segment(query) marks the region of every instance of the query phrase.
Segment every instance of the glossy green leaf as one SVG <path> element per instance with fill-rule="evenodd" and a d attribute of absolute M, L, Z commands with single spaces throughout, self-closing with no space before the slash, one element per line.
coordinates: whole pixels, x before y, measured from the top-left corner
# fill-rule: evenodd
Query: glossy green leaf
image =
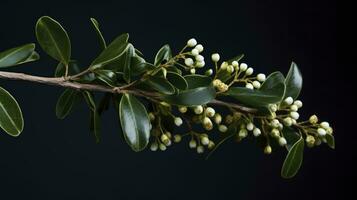
<path fill-rule="evenodd" d="M 94 98 L 91 92 L 87 91 L 83 91 L 82 93 L 86 102 L 90 109 L 90 128 L 93 132 L 96 140 L 96 144 L 100 142 L 100 116 L 97 108 L 95 102 Z"/>
<path fill-rule="evenodd" d="M 103 50 L 101 54 L 92 62 L 91 67 L 93 69 L 101 68 L 102 67 L 110 63 L 115 61 L 120 58 L 120 56 L 124 54 L 126 49 L 127 49 L 128 43 L 129 34 L 125 33 L 117 37 L 113 42 L 109 44 L 105 50 Z"/>
<path fill-rule="evenodd" d="M 132 71 L 131 66 L 131 62 L 133 57 L 135 53 L 135 49 L 134 49 L 133 45 L 129 44 L 128 47 L 128 48 L 125 54 L 125 58 L 123 66 L 123 71 L 124 75 L 123 77 L 126 82 L 131 82 Z"/>
<path fill-rule="evenodd" d="M 115 73 L 109 70 L 97 70 L 93 72 L 95 73 L 97 78 L 108 85 L 108 86 L 115 87 L 117 86 L 117 78 Z"/>
<path fill-rule="evenodd" d="M 291 148 L 284 162 L 281 172 L 281 176 L 284 178 L 291 178 L 295 176 L 300 168 L 303 160 L 304 144 L 304 139 L 301 137 Z"/>
<path fill-rule="evenodd" d="M 290 69 L 287 75 L 285 82 L 286 86 L 286 90 L 284 99 L 287 97 L 291 97 L 294 99 L 298 98 L 299 95 L 302 88 L 303 81 L 301 73 L 296 64 L 297 63 L 292 62 L 291 65 Z"/>
<path fill-rule="evenodd" d="M 186 90 L 188 88 L 188 84 L 185 78 L 179 74 L 174 72 L 167 72 L 167 76 L 166 77 L 169 82 L 175 87 L 180 90 Z"/>
<path fill-rule="evenodd" d="M 24 126 L 24 122 L 22 113 L 20 108 L 17 102 L 13 96 L 7 91 L 1 87 L 0 88 L 0 128 L 10 135 L 16 137 L 23 131 Z"/>
<path fill-rule="evenodd" d="M 326 137 L 326 141 L 327 143 L 330 148 L 335 149 L 335 141 L 334 136 L 330 134 L 326 134 L 325 139 Z"/>
<path fill-rule="evenodd" d="M 155 57 L 154 65 L 157 66 L 161 64 L 163 62 L 167 61 L 172 58 L 172 54 L 169 44 L 168 46 L 167 44 L 160 48 L 160 49 L 157 53 Z"/>
<path fill-rule="evenodd" d="M 211 85 L 204 87 L 200 87 L 192 89 L 181 91 L 177 94 L 171 95 L 162 96 L 163 100 L 171 104 L 185 106 L 195 106 L 204 104 L 208 103 L 215 98 L 216 94 L 216 92 L 212 85 L 211 83 Z"/>
<path fill-rule="evenodd" d="M 263 107 L 272 104 L 279 103 L 283 98 L 285 91 L 284 76 L 279 72 L 274 72 L 269 76 L 265 82 L 264 82 L 259 90 L 254 90 L 243 87 L 233 87 L 228 90 L 225 94 L 235 98 L 241 102 L 247 105 L 257 107 Z"/>
<path fill-rule="evenodd" d="M 202 75 L 192 74 L 194 75 L 188 75 L 184 76 L 185 79 L 188 85 L 188 89 L 191 89 L 201 87 L 205 87 L 211 84 L 212 83 L 212 79 L 210 77 Z"/>
<path fill-rule="evenodd" d="M 287 150 L 289 151 L 292 147 L 301 137 L 301 136 L 296 130 L 291 127 L 284 126 L 283 131 L 282 129 L 282 133 L 284 137 L 287 141 L 287 145 L 286 146 Z"/>
<path fill-rule="evenodd" d="M 77 61 L 71 60 L 68 65 L 69 75 L 73 75 L 79 73 L 80 71 L 80 69 L 78 65 Z M 66 69 L 64 64 L 63 63 L 59 63 L 56 68 L 54 76 L 57 77 L 61 77 L 65 75 L 65 71 Z"/>
<path fill-rule="evenodd" d="M 147 71 L 147 70 L 152 69 L 151 66 L 146 63 L 145 59 L 139 56 L 134 54 L 134 55 L 131 60 L 131 64 L 130 69 L 131 67 L 130 73 L 132 77 L 138 76 L 142 74 Z"/>
<path fill-rule="evenodd" d="M 100 45 L 102 49 L 102 50 L 106 49 L 107 45 L 106 46 L 106 42 L 99 28 L 99 24 L 97 20 L 93 18 L 90 18 L 91 21 L 98 37 L 99 39 Z"/>
<path fill-rule="evenodd" d="M 36 36 L 39 43 L 43 50 L 49 55 L 53 58 L 67 65 L 69 62 L 71 55 L 71 45 L 70 40 L 67 33 L 64 29 L 58 22 L 51 18 L 47 16 L 43 16 L 37 21 L 36 28 Z"/>
<path fill-rule="evenodd" d="M 149 141 L 150 133 L 150 123 L 147 112 L 145 108 L 142 103 L 133 96 L 129 94 L 124 94 L 121 99 L 119 106 L 119 113 L 121 125 L 125 139 L 129 146 L 136 152 L 141 151 L 146 147 Z"/>
<path fill-rule="evenodd" d="M 66 89 L 61 95 L 58 100 L 56 106 L 56 114 L 57 118 L 62 119 L 63 119 L 70 113 L 75 102 L 77 101 L 78 93 L 76 90 L 70 89 Z"/>
<path fill-rule="evenodd" d="M 2 52 L 0 52 L 0 68 L 3 68 L 18 65 L 24 63 L 29 62 L 40 59 L 38 55 L 35 51 L 34 53 L 35 45 L 36 44 L 30 43 L 32 44 L 28 44 L 10 49 Z"/>
<path fill-rule="evenodd" d="M 161 77 L 152 76 L 142 83 L 157 91 L 163 94 L 173 94 L 175 93 L 175 89 L 173 85 L 167 80 Z"/>

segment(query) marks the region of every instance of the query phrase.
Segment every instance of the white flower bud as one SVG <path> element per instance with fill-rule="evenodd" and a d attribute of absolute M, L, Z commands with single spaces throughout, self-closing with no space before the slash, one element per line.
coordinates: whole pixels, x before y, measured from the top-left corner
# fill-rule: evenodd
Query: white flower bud
<path fill-rule="evenodd" d="M 247 137 L 248 133 L 247 129 L 243 128 L 242 130 L 241 128 L 238 134 L 238 135 L 240 138 L 244 138 Z"/>
<path fill-rule="evenodd" d="M 214 87 L 218 87 L 222 82 L 220 79 L 216 79 L 214 80 L 213 81 L 213 85 Z"/>
<path fill-rule="evenodd" d="M 150 121 L 154 121 L 155 119 L 155 115 L 151 112 L 148 114 Z"/>
<path fill-rule="evenodd" d="M 197 143 L 193 138 L 192 140 L 190 140 L 189 145 L 190 149 L 191 147 L 192 149 L 197 147 Z"/>
<path fill-rule="evenodd" d="M 211 55 L 211 58 L 213 62 L 218 62 L 220 59 L 220 55 L 217 53 L 215 53 Z"/>
<path fill-rule="evenodd" d="M 191 74 L 195 74 L 196 72 L 195 68 L 191 68 L 190 71 Z"/>
<path fill-rule="evenodd" d="M 225 133 L 228 129 L 226 125 L 219 125 L 219 127 L 218 128 L 220 132 Z"/>
<path fill-rule="evenodd" d="M 211 69 L 210 69 L 206 71 L 205 74 L 207 76 L 211 76 L 213 74 L 213 70 Z"/>
<path fill-rule="evenodd" d="M 181 126 L 183 123 L 182 119 L 179 117 L 175 117 L 174 120 L 175 125 L 177 126 Z"/>
<path fill-rule="evenodd" d="M 261 87 L 261 83 L 258 81 L 253 81 L 253 83 L 252 83 L 254 88 L 259 89 Z"/>
<path fill-rule="evenodd" d="M 266 75 L 261 73 L 257 75 L 257 80 L 261 82 L 264 82 L 266 79 Z"/>
<path fill-rule="evenodd" d="M 187 41 L 187 45 L 188 47 L 192 47 L 196 46 L 197 42 L 196 39 L 192 38 Z"/>
<path fill-rule="evenodd" d="M 294 100 L 294 105 L 295 105 L 299 108 L 301 108 L 303 105 L 302 101 L 298 100 L 296 100 L 295 102 Z"/>
<path fill-rule="evenodd" d="M 289 117 L 286 117 L 284 120 L 284 125 L 288 126 L 288 127 L 292 125 L 293 124 L 293 120 Z"/>
<path fill-rule="evenodd" d="M 206 130 L 212 130 L 213 126 L 213 124 L 211 120 L 209 119 L 211 118 L 205 117 L 204 118 L 202 122 L 203 125 Z"/>
<path fill-rule="evenodd" d="M 267 145 L 264 150 L 264 153 L 267 154 L 271 154 L 272 153 L 272 149 L 270 145 Z"/>
<path fill-rule="evenodd" d="M 308 135 L 305 140 L 307 144 L 308 147 L 313 147 L 315 143 L 315 139 L 312 135 Z"/>
<path fill-rule="evenodd" d="M 215 144 L 213 141 L 210 141 L 208 145 L 208 149 L 210 149 L 210 150 L 214 148 Z"/>
<path fill-rule="evenodd" d="M 254 128 L 254 124 L 250 122 L 250 124 L 249 122 L 246 126 L 246 128 L 248 131 L 252 131 Z"/>
<path fill-rule="evenodd" d="M 194 48 L 197 49 L 200 54 L 204 49 L 203 45 L 199 44 Z"/>
<path fill-rule="evenodd" d="M 290 110 L 293 111 L 298 111 L 298 106 L 293 104 L 293 105 L 290 106 Z"/>
<path fill-rule="evenodd" d="M 320 125 L 322 128 L 327 129 L 330 127 L 328 122 L 321 122 Z"/>
<path fill-rule="evenodd" d="M 159 147 L 161 151 L 165 151 L 167 149 L 166 145 L 165 145 L 162 143 L 160 143 Z"/>
<path fill-rule="evenodd" d="M 204 61 L 204 57 L 201 55 L 197 55 L 196 57 L 195 55 L 195 60 L 199 62 Z"/>
<path fill-rule="evenodd" d="M 299 118 L 299 113 L 297 112 L 293 112 L 295 111 L 291 112 L 290 111 L 290 115 L 293 119 L 298 120 Z"/>
<path fill-rule="evenodd" d="M 182 113 L 186 113 L 187 111 L 187 107 L 183 106 L 182 106 L 178 108 L 179 112 Z"/>
<path fill-rule="evenodd" d="M 284 137 L 280 137 L 278 141 L 279 145 L 281 146 L 285 146 L 287 143 L 286 139 Z"/>
<path fill-rule="evenodd" d="M 274 118 L 271 122 L 271 126 L 275 128 L 278 128 L 280 123 L 279 120 L 275 119 Z"/>
<path fill-rule="evenodd" d="M 201 143 L 206 146 L 208 145 L 210 140 L 209 139 L 208 137 L 204 136 L 205 137 L 201 137 Z"/>
<path fill-rule="evenodd" d="M 185 65 L 187 66 L 191 66 L 195 63 L 194 62 L 192 58 L 186 58 L 184 61 Z"/>
<path fill-rule="evenodd" d="M 179 143 L 182 139 L 181 135 L 176 134 L 175 136 L 174 134 L 174 141 L 175 143 Z"/>
<path fill-rule="evenodd" d="M 229 73 L 233 73 L 234 71 L 234 67 L 232 65 L 228 65 L 227 68 L 227 72 Z"/>
<path fill-rule="evenodd" d="M 330 127 L 329 126 L 326 130 L 327 134 L 328 134 L 332 135 L 333 133 L 333 129 Z"/>
<path fill-rule="evenodd" d="M 255 137 L 259 137 L 257 136 L 261 135 L 261 130 L 258 128 L 254 128 L 253 130 L 253 134 Z"/>
<path fill-rule="evenodd" d="M 198 49 L 195 48 L 191 50 L 191 54 L 194 56 L 200 55 L 199 54 L 199 53 Z"/>
<path fill-rule="evenodd" d="M 252 75 L 254 71 L 253 68 L 249 67 L 246 71 L 245 74 L 249 76 L 250 75 Z"/>
<path fill-rule="evenodd" d="M 316 124 L 318 121 L 318 117 L 316 115 L 312 115 L 311 117 L 310 115 L 309 122 L 312 124 Z"/>
<path fill-rule="evenodd" d="M 293 98 L 291 97 L 287 97 L 284 101 L 287 105 L 291 105 L 293 102 Z"/>
<path fill-rule="evenodd" d="M 207 107 L 205 110 L 205 112 L 206 116 L 211 117 L 213 117 L 215 114 L 215 110 L 211 107 Z"/>
<path fill-rule="evenodd" d="M 157 151 L 158 148 L 158 144 L 155 142 L 151 144 L 150 149 L 152 151 Z"/>
<path fill-rule="evenodd" d="M 240 70 L 242 71 L 246 71 L 248 67 L 249 66 L 245 63 L 241 63 L 240 66 Z"/>
<path fill-rule="evenodd" d="M 200 146 L 197 147 L 197 153 L 200 154 L 204 153 L 204 147 L 200 145 Z"/>
<path fill-rule="evenodd" d="M 280 138 L 280 133 L 278 129 L 275 128 L 271 130 L 271 133 L 272 137 L 278 138 L 279 136 Z"/>
<path fill-rule="evenodd" d="M 226 70 L 228 65 L 228 63 L 226 62 L 222 62 L 220 67 L 222 71 L 223 70 Z"/>
<path fill-rule="evenodd" d="M 199 61 L 196 63 L 196 67 L 201 68 L 205 66 L 205 62 L 203 61 Z"/>
<path fill-rule="evenodd" d="M 239 67 L 239 63 L 237 61 L 233 61 L 232 64 L 232 66 L 236 68 L 237 67 Z"/>
<path fill-rule="evenodd" d="M 222 121 L 222 116 L 218 113 L 217 112 L 214 116 L 214 121 L 216 124 L 220 124 Z"/>
<path fill-rule="evenodd" d="M 254 87 L 251 83 L 247 83 L 245 86 L 246 88 L 251 89 L 252 89 L 253 91 Z"/>
<path fill-rule="evenodd" d="M 197 105 L 194 109 L 194 112 L 197 114 L 202 114 L 203 110 L 203 108 L 200 104 L 198 107 Z"/>
<path fill-rule="evenodd" d="M 319 128 L 318 127 L 317 132 L 320 136 L 325 136 L 326 134 L 326 130 L 322 128 Z"/>
<path fill-rule="evenodd" d="M 162 134 L 160 138 L 163 143 L 165 144 L 169 142 L 170 141 L 169 137 L 165 134 Z"/>

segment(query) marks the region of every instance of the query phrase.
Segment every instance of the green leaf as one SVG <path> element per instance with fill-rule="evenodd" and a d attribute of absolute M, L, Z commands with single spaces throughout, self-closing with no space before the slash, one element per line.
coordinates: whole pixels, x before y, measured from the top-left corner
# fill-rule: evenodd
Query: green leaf
<path fill-rule="evenodd" d="M 129 94 L 124 94 L 121 99 L 119 107 L 119 114 L 122 128 L 125 139 L 129 146 L 136 152 L 141 151 L 146 147 L 149 141 L 150 133 L 150 123 L 147 112 L 144 106 L 133 96 Z"/>
<path fill-rule="evenodd" d="M 70 112 L 71 111 L 74 104 L 77 100 L 78 96 L 78 92 L 76 90 L 70 89 L 66 89 L 61 95 L 58 100 L 56 106 L 56 114 L 57 118 L 62 119 L 64 119 Z"/>
<path fill-rule="evenodd" d="M 69 75 L 73 75 L 79 73 L 80 71 L 77 61 L 73 60 L 71 60 L 68 65 Z M 61 77 L 65 75 L 66 66 L 62 63 L 59 63 L 56 68 L 54 77 Z"/>
<path fill-rule="evenodd" d="M 135 53 L 135 47 L 134 49 L 133 45 L 129 44 L 125 56 L 125 60 L 123 66 L 123 71 L 124 75 L 123 77 L 126 82 L 131 82 L 131 73 L 132 75 L 131 66 L 131 62 L 133 57 Z"/>
<path fill-rule="evenodd" d="M 133 77 L 138 76 L 151 69 L 154 69 L 151 66 L 146 63 L 145 59 L 139 56 L 134 54 L 131 60 L 131 67 L 130 65 L 131 70 L 130 70 L 132 78 Z"/>
<path fill-rule="evenodd" d="M 327 143 L 330 148 L 335 149 L 335 141 L 334 136 L 330 134 L 326 134 L 325 138 L 326 138 Z"/>
<path fill-rule="evenodd" d="M 94 98 L 91 92 L 87 91 L 83 91 L 82 93 L 86 102 L 90 109 L 90 128 L 93 132 L 96 140 L 96 144 L 100 142 L 100 116 L 98 110 L 97 110 Z"/>
<path fill-rule="evenodd" d="M 291 127 L 287 127 L 285 125 L 282 131 L 282 133 L 284 137 L 287 141 L 287 143 L 286 147 L 288 151 L 292 148 L 292 147 L 301 137 L 301 136 L 296 130 Z"/>
<path fill-rule="evenodd" d="M 17 102 L 13 96 L 7 91 L 1 87 L 0 88 L 0 128 L 2 129 L 8 134 L 14 137 L 16 137 L 20 135 L 20 134 L 23 130 L 24 126 L 24 122 L 22 113 L 20 108 Z"/>
<path fill-rule="evenodd" d="M 216 94 L 216 92 L 211 83 L 209 86 L 204 87 L 200 87 L 192 89 L 185 90 L 173 95 L 167 95 L 162 97 L 164 101 L 165 101 L 171 104 L 185 106 L 195 106 L 202 105 L 208 103 L 215 98 Z"/>
<path fill-rule="evenodd" d="M 185 79 L 188 85 L 188 89 L 191 89 L 201 87 L 205 87 L 211 84 L 212 83 L 212 79 L 210 77 L 202 75 L 198 75 L 194 74 L 192 75 L 188 75 L 184 76 Z"/>
<path fill-rule="evenodd" d="M 299 95 L 302 88 L 303 81 L 302 76 L 298 67 L 296 64 L 297 63 L 292 62 L 291 65 L 290 69 L 287 75 L 285 82 L 286 86 L 286 90 L 284 99 L 288 97 L 292 97 L 294 100 L 298 98 Z"/>
<path fill-rule="evenodd" d="M 167 44 L 160 48 L 160 49 L 157 53 L 155 57 L 154 65 L 157 66 L 161 64 L 162 62 L 167 61 L 172 58 L 172 53 L 169 45 Z"/>
<path fill-rule="evenodd" d="M 91 69 L 96 69 L 106 65 L 119 59 L 122 54 L 124 54 L 126 49 L 127 49 L 128 43 L 129 34 L 126 33 L 119 36 L 104 50 L 102 52 L 92 63 L 91 65 Z"/>
<path fill-rule="evenodd" d="M 34 53 L 35 45 L 36 44 L 30 43 L 32 44 L 28 44 L 10 49 L 2 52 L 0 52 L 0 68 L 3 68 L 18 65 L 23 63 L 30 62 L 36 60 L 38 60 L 39 56 L 35 51 Z"/>
<path fill-rule="evenodd" d="M 150 77 L 142 83 L 157 91 L 163 94 L 173 94 L 175 93 L 175 89 L 173 85 L 167 80 L 161 77 L 153 76 Z"/>
<path fill-rule="evenodd" d="M 288 154 L 284 162 L 281 172 L 281 176 L 284 178 L 291 178 L 295 176 L 300 168 L 303 160 L 304 142 L 303 138 L 301 137 L 292 147 L 288 153 Z"/>
<path fill-rule="evenodd" d="M 99 24 L 97 20 L 93 18 L 90 18 L 91 21 L 96 32 L 99 39 L 100 45 L 102 49 L 102 50 L 106 49 L 107 45 L 106 46 L 106 42 L 99 28 Z"/>
<path fill-rule="evenodd" d="M 230 59 L 227 61 L 225 62 L 228 62 L 230 64 L 234 61 L 235 61 L 239 62 L 244 56 L 244 54 L 239 54 L 241 55 L 236 56 L 231 59 Z"/>
<path fill-rule="evenodd" d="M 259 90 L 254 90 L 243 87 L 233 87 L 228 90 L 225 94 L 235 98 L 244 104 L 256 107 L 263 107 L 271 104 L 280 103 L 283 98 L 285 91 L 284 76 L 279 72 L 275 72 L 270 75 L 265 82 L 264 82 Z"/>
<path fill-rule="evenodd" d="M 68 64 L 71 56 L 71 45 L 70 40 L 67 33 L 64 29 L 58 22 L 51 18 L 47 16 L 43 16 L 37 21 L 36 28 L 36 36 L 39 43 L 43 50 L 49 55 L 53 58 L 61 62 L 66 65 Z"/>
<path fill-rule="evenodd" d="M 188 88 L 188 84 L 184 77 L 183 78 L 180 74 L 173 72 L 167 72 L 167 73 L 166 77 L 169 82 L 175 87 L 180 90 L 186 90 Z"/>
<path fill-rule="evenodd" d="M 115 87 L 117 86 L 117 78 L 115 73 L 109 70 L 97 70 L 93 72 L 95 73 L 97 78 L 108 85 L 108 86 Z"/>

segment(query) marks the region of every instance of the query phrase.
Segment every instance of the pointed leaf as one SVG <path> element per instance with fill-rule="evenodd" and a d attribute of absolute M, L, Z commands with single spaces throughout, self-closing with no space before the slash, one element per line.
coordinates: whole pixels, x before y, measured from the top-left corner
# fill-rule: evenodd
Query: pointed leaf
<path fill-rule="evenodd" d="M 286 90 L 284 99 L 287 97 L 292 97 L 293 99 L 297 99 L 299 95 L 302 88 L 303 81 L 301 73 L 296 64 L 297 63 L 292 62 L 291 65 L 291 66 L 285 81 L 286 86 Z"/>
<path fill-rule="evenodd" d="M 173 85 L 167 80 L 161 77 L 152 76 L 142 83 L 157 91 L 163 94 L 173 94 L 175 93 L 175 89 Z"/>
<path fill-rule="evenodd" d="M 27 63 L 30 62 L 36 61 L 40 59 L 40 55 L 36 52 L 34 51 L 29 57 L 19 62 L 18 65 L 21 64 Z"/>
<path fill-rule="evenodd" d="M 292 147 L 301 137 L 301 136 L 296 130 L 291 127 L 284 126 L 283 131 L 282 129 L 282 133 L 284 137 L 287 141 L 287 143 L 286 147 L 288 151 L 290 151 Z"/>
<path fill-rule="evenodd" d="M 28 44 L 10 49 L 2 52 L 0 52 L 0 68 L 3 68 L 21 64 L 24 63 L 36 60 L 39 58 L 33 56 L 37 56 L 33 54 L 38 54 L 34 52 L 35 46 L 35 44 L 31 43 L 32 44 Z"/>
<path fill-rule="evenodd" d="M 155 58 L 154 65 L 157 66 L 161 64 L 162 62 L 167 61 L 172 58 L 172 54 L 169 44 L 168 46 L 167 44 L 160 48 L 160 49 L 156 55 Z"/>
<path fill-rule="evenodd" d="M 93 18 L 90 18 L 91 21 L 93 25 L 99 39 L 100 45 L 103 51 L 106 47 L 106 42 L 99 28 L 99 24 L 97 20 Z"/>
<path fill-rule="evenodd" d="M 39 43 L 43 50 L 49 55 L 53 58 L 61 62 L 66 65 L 68 65 L 71 55 L 71 45 L 70 40 L 67 33 L 64 29 L 58 22 L 51 18 L 47 16 L 43 16 L 37 21 L 36 28 L 36 36 Z"/>
<path fill-rule="evenodd" d="M 188 84 L 184 77 L 178 74 L 179 73 L 172 72 L 168 72 L 166 78 L 167 76 L 167 80 L 175 87 L 180 90 L 186 90 L 188 88 Z"/>
<path fill-rule="evenodd" d="M 90 128 L 93 132 L 96 140 L 96 144 L 100 142 L 100 116 L 97 109 L 94 98 L 91 92 L 87 91 L 83 91 L 82 93 L 86 102 L 90 109 Z"/>
<path fill-rule="evenodd" d="M 124 136 L 126 141 L 133 150 L 137 152 L 143 150 L 147 145 L 149 141 L 150 133 L 150 123 L 147 112 L 144 106 L 133 96 L 129 94 L 124 94 L 121 99 L 119 107 L 119 114 L 122 128 Z"/>
<path fill-rule="evenodd" d="M 0 128 L 10 135 L 16 137 L 23 131 L 24 125 L 23 116 L 20 108 L 17 102 L 13 96 L 7 91 L 1 87 L 0 88 Z"/>
<path fill-rule="evenodd" d="M 131 82 L 132 71 L 131 66 L 131 62 L 133 57 L 135 53 L 135 49 L 134 49 L 133 45 L 129 44 L 127 50 L 125 54 L 125 60 L 123 66 L 124 80 L 129 83 L 130 82 Z"/>
<path fill-rule="evenodd" d="M 211 85 L 204 87 L 200 87 L 192 89 L 185 90 L 173 95 L 167 95 L 162 97 L 164 101 L 165 101 L 171 104 L 185 106 L 194 106 L 206 104 L 208 103 L 215 98 L 216 94 L 216 92 L 212 85 Z"/>
<path fill-rule="evenodd" d="M 302 137 L 292 146 L 292 147 L 288 153 L 288 154 L 284 162 L 281 172 L 281 176 L 284 178 L 291 178 L 295 176 L 300 168 L 302 163 L 303 157 L 304 145 L 304 141 Z"/>
<path fill-rule="evenodd" d="M 327 143 L 330 148 L 335 149 L 335 141 L 334 136 L 330 134 L 326 134 L 325 138 L 326 138 Z"/>
<path fill-rule="evenodd" d="M 63 119 L 70 113 L 75 102 L 77 101 L 78 93 L 76 90 L 70 89 L 66 89 L 61 95 L 58 100 L 56 106 L 56 114 L 57 118 L 62 119 Z"/>
<path fill-rule="evenodd" d="M 234 61 L 240 62 L 239 61 L 244 58 L 244 54 L 241 54 L 237 56 L 230 59 L 225 62 L 228 62 L 230 64 Z"/>
<path fill-rule="evenodd" d="M 211 84 L 212 83 L 212 79 L 210 77 L 202 75 L 192 74 L 194 75 L 188 75 L 184 76 L 185 79 L 188 85 L 188 89 L 191 89 L 201 87 L 205 87 Z"/>
<path fill-rule="evenodd" d="M 97 78 L 108 85 L 108 86 L 115 87 L 117 86 L 117 78 L 115 73 L 109 70 L 97 70 L 93 72 L 95 73 Z"/>

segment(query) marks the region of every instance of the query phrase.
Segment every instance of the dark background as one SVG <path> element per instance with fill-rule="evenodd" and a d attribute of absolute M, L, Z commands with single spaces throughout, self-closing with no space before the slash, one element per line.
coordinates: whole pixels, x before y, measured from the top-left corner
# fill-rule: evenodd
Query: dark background
<path fill-rule="evenodd" d="M 280 177 L 280 169 L 286 152 L 281 149 L 275 151 L 273 155 L 267 156 L 249 140 L 239 144 L 227 142 L 208 161 L 187 148 L 187 142 L 172 146 L 165 152 L 149 152 L 134 153 L 124 142 L 118 129 L 117 118 L 113 110 L 105 114 L 103 120 L 103 142 L 97 145 L 89 134 L 87 108 L 83 105 L 63 121 L 56 120 L 54 106 L 62 89 L 30 83 L 0 80 L 1 86 L 8 89 L 19 101 L 25 117 L 25 130 L 18 139 L 0 133 L 0 199 L 196 199 L 336 199 L 338 186 L 347 186 L 347 178 L 354 179 L 349 162 L 355 158 L 351 153 L 355 147 L 346 145 L 354 142 L 355 132 L 349 131 L 348 119 L 344 119 L 344 111 L 353 101 L 353 97 L 341 99 L 343 94 L 352 87 L 339 72 L 343 66 L 337 65 L 336 32 L 336 2 L 327 0 L 271 1 L 183 1 L 112 1 L 82 2 L 73 0 L 68 2 L 64 1 L 1 1 L 0 50 L 35 41 L 34 26 L 40 16 L 49 15 L 61 22 L 68 32 L 72 41 L 73 57 L 86 66 L 99 52 L 99 45 L 88 18 L 95 17 L 101 24 L 102 31 L 108 42 L 122 32 L 129 32 L 134 45 L 143 52 L 148 60 L 152 61 L 156 51 L 165 43 L 169 43 L 174 50 L 179 50 L 189 38 L 194 37 L 204 45 L 206 57 L 217 51 L 225 58 L 230 58 L 240 53 L 246 53 L 245 61 L 258 72 L 268 73 L 277 70 L 287 73 L 292 60 L 298 63 L 304 77 L 304 86 L 301 98 L 305 104 L 301 115 L 306 118 L 311 114 L 316 114 L 333 125 L 336 135 L 337 150 L 331 150 L 325 145 L 312 149 L 306 149 L 303 166 L 295 179 L 285 180 Z M 40 50 L 42 61 L 9 69 L 38 75 L 52 76 L 56 63 Z"/>

